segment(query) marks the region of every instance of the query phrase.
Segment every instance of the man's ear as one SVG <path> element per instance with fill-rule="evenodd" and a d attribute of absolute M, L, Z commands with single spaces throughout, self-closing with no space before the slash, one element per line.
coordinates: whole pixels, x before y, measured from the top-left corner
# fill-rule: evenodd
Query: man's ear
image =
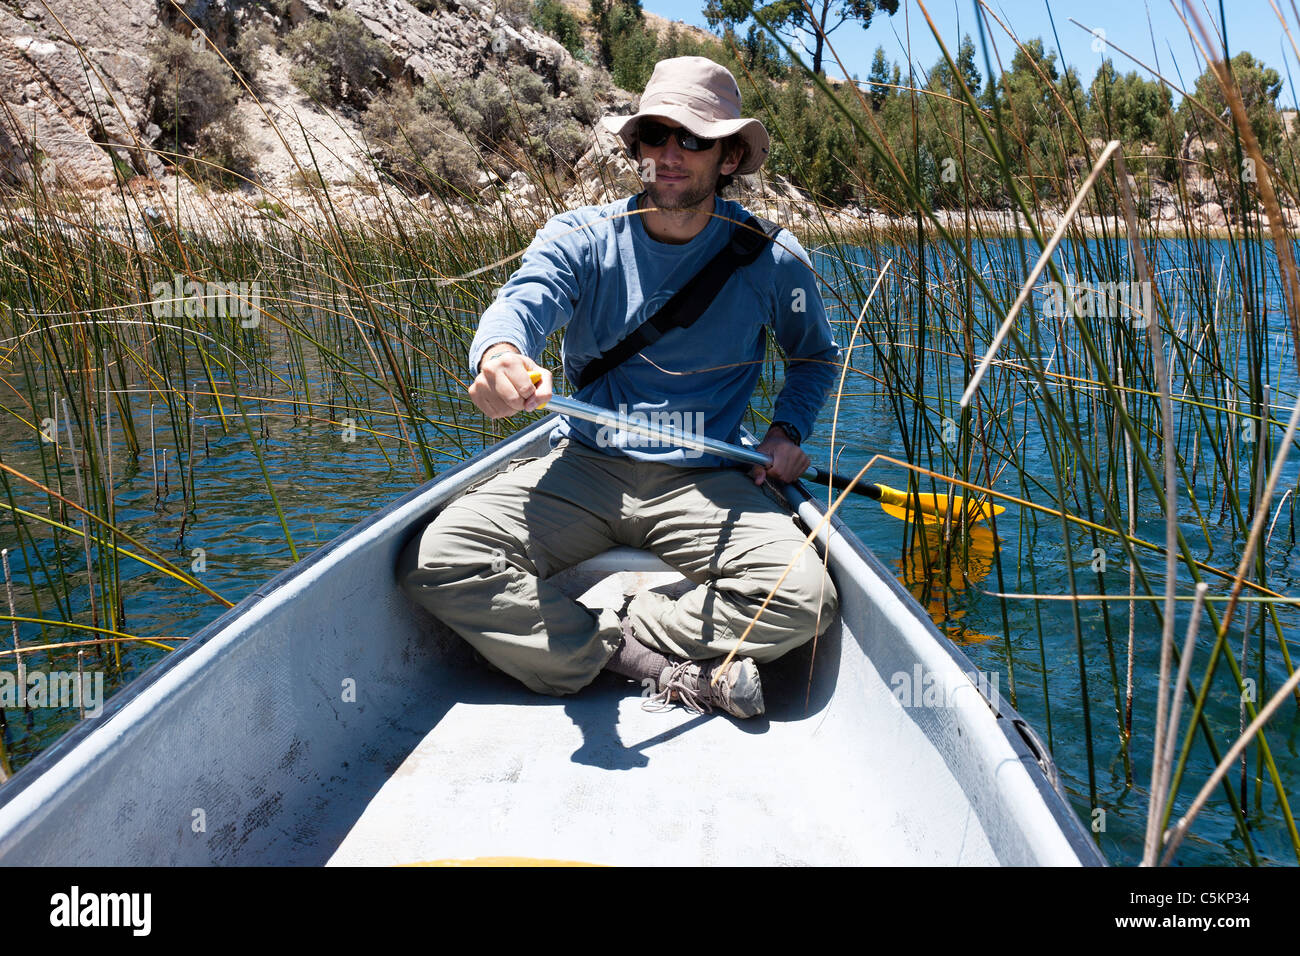
<path fill-rule="evenodd" d="M 720 174 L 725 175 L 729 175 L 735 172 L 743 160 L 745 148 L 743 142 L 735 142 L 729 148 L 719 170 Z"/>

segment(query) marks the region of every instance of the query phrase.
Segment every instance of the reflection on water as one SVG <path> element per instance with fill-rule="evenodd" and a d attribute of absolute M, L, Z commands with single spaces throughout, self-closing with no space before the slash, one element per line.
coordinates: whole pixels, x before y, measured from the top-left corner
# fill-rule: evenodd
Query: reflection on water
<path fill-rule="evenodd" d="M 927 611 L 940 630 L 959 643 L 970 643 L 994 640 L 993 636 L 975 631 L 964 621 L 968 608 L 963 596 L 968 587 L 980 584 L 992 571 L 997 542 L 993 532 L 981 521 L 962 527 L 945 526 L 942 522 L 931 520 L 910 526 L 911 545 L 894 563 L 900 582 Z"/>

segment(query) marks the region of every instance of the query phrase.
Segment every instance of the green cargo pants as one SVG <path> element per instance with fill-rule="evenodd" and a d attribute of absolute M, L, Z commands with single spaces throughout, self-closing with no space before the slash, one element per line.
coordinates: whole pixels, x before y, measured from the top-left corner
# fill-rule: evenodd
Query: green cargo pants
<path fill-rule="evenodd" d="M 551 575 L 620 544 L 652 551 L 698 586 L 675 601 L 651 590 L 635 595 L 628 611 L 639 638 L 667 654 L 692 659 L 714 658 L 731 651 L 805 538 L 791 514 L 739 469 L 679 467 L 606 454 L 567 438 L 542 458 L 518 460 L 449 503 L 409 545 L 399 561 L 398 577 L 405 592 L 467 641 L 491 663 L 535 691 L 552 695 L 572 694 L 591 682 L 616 650 L 622 637 L 616 614 L 604 608 L 595 614 L 548 582 Z M 791 570 L 741 646 L 741 653 L 760 663 L 773 660 L 824 631 L 836 613 L 838 596 L 817 552 L 808 547 Z"/>

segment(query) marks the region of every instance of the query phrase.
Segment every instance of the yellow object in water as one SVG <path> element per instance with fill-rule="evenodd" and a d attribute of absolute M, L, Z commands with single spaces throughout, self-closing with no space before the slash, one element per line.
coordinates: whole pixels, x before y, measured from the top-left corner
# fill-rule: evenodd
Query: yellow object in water
<path fill-rule="evenodd" d="M 962 627 L 961 620 L 966 614 L 966 601 L 953 600 L 968 587 L 984 580 L 992 570 L 998 541 L 986 525 L 975 523 L 967 525 L 965 541 L 959 536 L 946 543 L 941 520 L 926 520 L 918 523 L 913 544 L 909 551 L 895 562 L 899 580 L 927 611 L 940 630 L 959 643 L 978 643 L 994 639 L 990 636 Z M 881 505 L 887 512 L 893 506 Z"/>
<path fill-rule="evenodd" d="M 879 500 L 882 510 L 887 514 L 901 520 L 913 520 L 908 513 L 912 510 L 908 506 L 916 503 L 919 496 L 919 522 L 929 525 L 943 524 L 951 507 L 953 522 L 959 521 L 964 513 L 972 521 L 979 521 L 1002 513 L 1006 510 L 1001 506 L 988 503 L 981 504 L 956 496 L 950 500 L 948 495 L 932 494 L 913 495 L 885 486 L 879 486 L 883 493 Z"/>

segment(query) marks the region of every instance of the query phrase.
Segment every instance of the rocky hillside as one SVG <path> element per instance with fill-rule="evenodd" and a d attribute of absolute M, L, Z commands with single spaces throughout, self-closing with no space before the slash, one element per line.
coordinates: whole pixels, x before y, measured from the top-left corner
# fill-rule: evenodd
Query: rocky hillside
<path fill-rule="evenodd" d="M 113 183 L 114 155 L 137 171 L 161 174 L 161 164 L 149 156 L 147 147 L 158 131 L 150 128 L 146 42 L 159 25 L 159 10 L 154 0 L 57 0 L 49 4 L 36 0 L 0 0 L 0 177 L 10 183 L 29 182 L 34 174 L 50 185 L 57 181 L 93 188 Z"/>
<path fill-rule="evenodd" d="M 638 187 L 634 172 L 614 138 L 595 132 L 595 115 L 632 110 L 636 99 L 528 23 L 527 8 L 468 0 L 191 0 L 183 7 L 169 0 L 0 0 L 0 184 L 28 193 L 37 187 L 76 194 L 83 205 L 120 208 L 120 188 L 142 201 L 241 207 L 249 220 L 312 204 L 307 191 L 325 185 L 335 206 L 360 216 L 381 212 L 377 184 L 386 171 L 384 148 L 374 146 L 375 119 L 384 109 L 410 120 L 402 101 L 435 90 L 451 101 L 487 74 L 536 77 L 550 113 L 538 121 L 539 134 L 514 150 L 477 147 L 460 159 L 473 171 L 450 196 L 410 192 L 433 215 L 464 217 L 538 206 L 536 176 L 519 170 L 551 152 L 556 184 L 566 205 L 604 201 Z M 350 12 L 361 24 L 368 50 L 379 52 L 349 80 L 343 53 L 324 52 L 326 68 L 314 79 L 302 73 L 302 25 L 329 22 Z M 759 210 L 787 219 L 811 211 L 789 184 L 749 178 L 741 185 L 750 201 L 771 200 Z M 215 190 L 191 180 L 231 156 L 243 163 L 238 177 Z M 465 145 L 431 135 L 437 156 L 465 153 Z M 182 115 L 225 110 L 200 132 Z M 321 102 L 332 90 L 338 102 Z M 245 79 L 231 84 L 236 68 Z M 216 65 L 203 73 L 199 61 Z M 205 147 L 218 159 L 202 158 Z"/>
<path fill-rule="evenodd" d="M 201 28 L 211 46 L 229 57 L 235 36 L 260 21 L 266 29 L 259 35 L 270 40 L 311 19 L 324 19 L 334 8 L 313 0 L 260 3 L 237 0 L 193 0 L 184 8 L 157 0 L 0 0 L 0 174 L 12 182 L 29 181 L 34 173 L 46 182 L 95 189 L 115 184 L 114 164 L 127 164 L 134 173 L 160 177 L 164 166 L 150 150 L 166 147 L 159 126 L 151 120 L 156 106 L 150 80 L 150 47 L 169 29 L 188 37 Z M 404 0 L 347 0 L 336 8 L 351 10 L 387 51 L 376 86 L 402 79 L 421 84 L 438 74 L 473 78 L 493 63 L 523 64 L 554 87 L 562 65 L 584 70 L 556 41 L 526 26 L 513 25 L 480 0 L 453 0 L 419 9 Z M 311 114 L 323 114 L 288 81 L 288 65 L 268 42 L 260 52 L 267 81 L 258 96 L 272 119 L 305 118 L 307 136 L 318 136 L 327 156 L 343 167 L 355 158 L 338 149 L 338 140 L 358 135 L 354 115 L 333 115 L 322 125 Z M 288 156 L 277 156 L 264 131 L 254 131 L 258 178 L 272 185 L 281 179 Z M 260 112 L 250 95 L 239 105 L 244 114 Z M 202 36 L 192 38 L 196 54 L 206 46 Z M 336 136 L 325 133 L 325 126 L 336 126 Z"/>
<path fill-rule="evenodd" d="M 123 188 L 139 211 L 170 216 L 175 206 L 189 229 L 238 216 L 251 222 L 322 209 L 317 190 L 326 187 L 333 211 L 363 219 L 391 211 L 378 186 L 396 179 L 427 218 L 465 222 L 511 213 L 542 217 L 557 201 L 565 207 L 610 201 L 640 187 L 618 140 L 596 129 L 596 115 L 632 112 L 637 99 L 530 24 L 530 0 L 192 0 L 182 7 L 172 0 L 0 0 L 0 188 L 58 190 L 96 218 L 121 217 Z M 349 86 L 345 54 L 325 51 L 323 76 L 304 76 L 302 29 L 353 14 L 379 53 Z M 822 217 L 805 195 L 780 176 L 740 176 L 733 192 L 756 212 L 795 228 Z M 375 144 L 376 131 L 406 144 L 424 131 L 427 164 L 462 163 L 454 189 L 440 191 L 410 182 L 392 156 L 400 146 Z M 472 129 L 490 126 L 493 90 L 513 101 L 526 94 L 545 101 L 514 107 L 531 114 L 535 133 L 520 143 L 473 142 Z M 228 99 L 228 114 L 199 133 L 166 123 L 179 111 L 202 112 Z M 215 190 L 204 174 L 227 164 L 243 166 Z M 840 217 L 845 225 L 886 220 L 849 207 Z M 540 86 L 502 92 L 497 80 L 512 76 Z M 429 128 L 432 115 L 461 129 L 458 139 Z M 592 45 L 582 3 L 564 0 Z M 672 23 L 646 13 L 646 22 L 664 36 Z M 703 31 L 678 23 L 674 29 L 696 40 L 708 38 Z M 435 90 L 456 119 L 431 100 Z M 415 125 L 375 122 L 390 115 Z M 431 113 L 411 113 L 411 103 L 422 103 Z M 538 185 L 552 194 L 542 203 Z M 194 65 L 207 58 L 206 73 Z"/>

